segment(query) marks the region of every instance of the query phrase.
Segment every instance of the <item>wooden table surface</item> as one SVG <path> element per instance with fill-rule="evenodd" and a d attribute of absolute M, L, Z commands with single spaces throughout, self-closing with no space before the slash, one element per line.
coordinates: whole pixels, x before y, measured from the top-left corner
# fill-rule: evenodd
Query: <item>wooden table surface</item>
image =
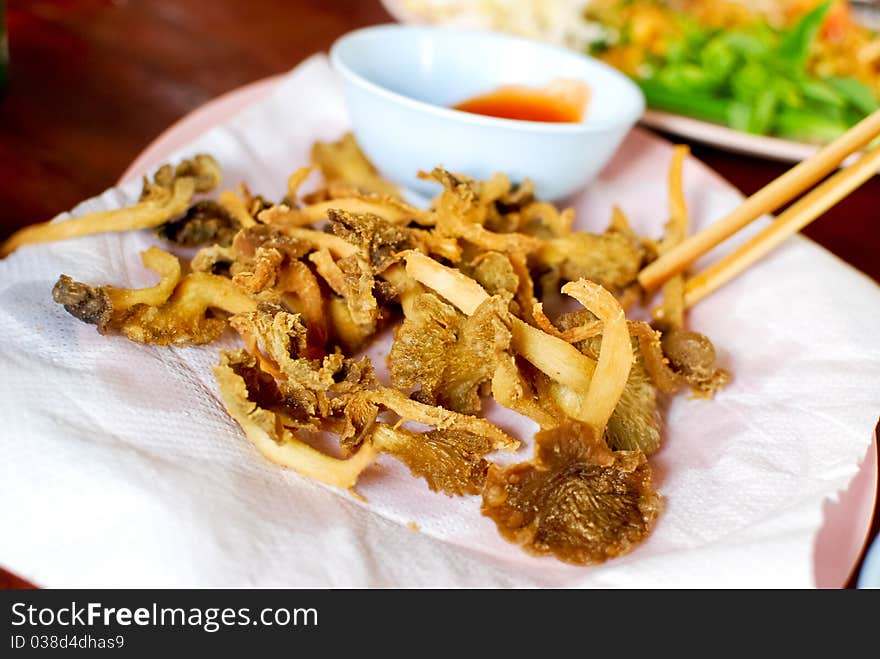
<path fill-rule="evenodd" d="M 208 100 L 251 81 L 288 70 L 310 54 L 327 49 L 336 38 L 352 28 L 391 20 L 377 0 L 213 0 L 179 0 L 164 2 L 145 0 L 6 0 L 10 51 L 10 80 L 0 100 L 0 180 L 4 181 L 0 211 L 0 239 L 27 224 L 47 219 L 112 186 L 134 158 L 169 125 Z M 806 234 L 846 261 L 880 282 L 880 180 L 878 176 L 805 230 Z M 787 165 L 724 152 L 694 143 L 692 152 L 748 195 L 785 171 Z M 26 583 L 0 568 L 0 587 L 27 587 Z M 878 535 L 878 520 L 876 515 L 870 537 Z"/>

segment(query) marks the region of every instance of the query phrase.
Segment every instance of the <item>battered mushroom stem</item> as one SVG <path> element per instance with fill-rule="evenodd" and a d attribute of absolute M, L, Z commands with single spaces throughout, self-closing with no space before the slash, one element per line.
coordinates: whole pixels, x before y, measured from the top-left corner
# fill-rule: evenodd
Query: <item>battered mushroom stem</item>
<path fill-rule="evenodd" d="M 106 232 L 117 232 L 157 227 L 186 211 L 194 194 L 210 190 L 219 185 L 221 177 L 219 166 L 214 158 L 208 155 L 200 154 L 189 160 L 182 161 L 176 168 L 166 165 L 158 170 L 152 183 L 145 179 L 143 192 L 140 201 L 132 206 L 113 210 L 90 213 L 71 219 L 59 222 L 46 222 L 26 227 L 16 232 L 0 246 L 0 258 L 4 258 L 23 245 L 34 243 L 49 242 Z"/>
<path fill-rule="evenodd" d="M 124 231 L 156 227 L 185 212 L 195 191 L 195 180 L 187 177 L 174 181 L 173 191 L 167 197 L 142 201 L 130 207 L 91 213 L 67 220 L 53 223 L 46 222 L 29 226 L 16 232 L 0 246 L 0 258 L 6 257 L 20 247 L 28 244 L 56 241 L 111 231 Z"/>
<path fill-rule="evenodd" d="M 584 279 L 563 285 L 562 292 L 576 299 L 601 320 L 603 324 L 601 348 L 597 365 L 586 397 L 571 401 L 575 412 L 572 416 L 593 426 L 601 432 L 605 427 L 618 402 L 625 387 L 634 358 L 625 313 L 614 296 L 602 286 Z"/>

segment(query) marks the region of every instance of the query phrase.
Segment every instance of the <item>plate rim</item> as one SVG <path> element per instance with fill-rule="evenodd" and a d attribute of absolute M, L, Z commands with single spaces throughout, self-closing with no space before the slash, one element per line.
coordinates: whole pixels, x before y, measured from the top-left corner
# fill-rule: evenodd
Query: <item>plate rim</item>
<path fill-rule="evenodd" d="M 159 134 L 148 146 L 135 157 L 118 180 L 117 186 L 138 177 L 158 166 L 183 144 L 230 118 L 264 96 L 269 94 L 286 77 L 284 73 L 267 76 L 232 89 L 208 101 L 184 115 Z M 858 548 L 854 548 L 852 560 L 845 578 L 839 587 L 843 588 L 857 576 L 861 558 L 868 550 L 868 542 L 874 517 L 877 510 L 877 495 L 880 489 L 880 440 L 876 428 L 864 459 L 847 487 L 837 493 L 837 500 L 830 500 L 832 504 L 840 500 L 841 496 L 849 490 L 863 472 L 873 465 L 873 490 L 871 499 L 867 504 L 867 520 L 860 520 L 864 526 Z M 693 159 L 714 179 L 720 184 L 739 193 L 737 188 L 718 172 L 692 154 L 688 157 Z M 820 536 L 828 521 L 826 516 L 816 536 Z M 816 562 L 814 557 L 813 564 L 815 578 Z M 660 135 L 655 138 L 668 142 Z"/>

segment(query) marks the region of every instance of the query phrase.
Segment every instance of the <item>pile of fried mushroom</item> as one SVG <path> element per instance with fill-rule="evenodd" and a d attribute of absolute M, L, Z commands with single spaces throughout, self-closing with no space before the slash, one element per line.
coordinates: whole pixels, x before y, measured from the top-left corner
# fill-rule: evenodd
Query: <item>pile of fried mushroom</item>
<path fill-rule="evenodd" d="M 139 344 L 178 345 L 211 343 L 230 329 L 240 335 L 242 348 L 222 352 L 214 371 L 224 405 L 259 451 L 271 461 L 329 485 L 352 491 L 361 475 L 382 452 L 401 461 L 433 490 L 452 496 L 482 495 L 482 513 L 494 521 L 503 537 L 530 552 L 581 565 L 596 564 L 629 551 L 651 532 L 661 508 L 647 459 L 661 447 L 660 397 L 685 392 L 708 398 L 729 380 L 717 366 L 711 341 L 684 326 L 683 282 L 679 276 L 665 284 L 651 324 L 626 319 L 629 306 L 647 302 L 635 279 L 642 267 L 686 237 L 688 221 L 680 184 L 686 148 L 676 148 L 670 175 L 670 217 L 660 242 L 637 237 L 618 208 L 602 235 L 572 230 L 574 213 L 535 199 L 530 181 L 513 184 L 502 173 L 482 182 L 440 169 L 420 174 L 443 187 L 428 209 L 413 207 L 366 160 L 349 134 L 339 142 L 314 145 L 312 166 L 293 173 L 284 199 L 275 204 L 239 185 L 213 200 L 198 196 L 220 186 L 220 169 L 207 154 L 161 169 L 143 185 L 141 200 L 131 207 L 25 228 L 0 246 L 3 257 L 24 245 L 104 232 L 151 228 L 170 245 L 168 251 L 153 246 L 140 256 L 160 280 L 148 289 L 87 285 L 62 274 L 51 294 L 70 314 L 106 333 L 120 333 Z M 521 442 L 479 415 L 488 397 L 538 423 L 532 459 L 505 467 L 492 463 L 493 452 L 518 450 Z M 390 387 L 379 382 L 369 358 L 360 354 L 378 332 L 396 323 L 389 359 Z M 316 168 L 324 179 L 317 191 L 302 195 L 299 188 Z M 200 248 L 188 263 L 171 252 L 174 246 Z M 327 451 L 326 434 L 333 435 L 339 450 Z"/>

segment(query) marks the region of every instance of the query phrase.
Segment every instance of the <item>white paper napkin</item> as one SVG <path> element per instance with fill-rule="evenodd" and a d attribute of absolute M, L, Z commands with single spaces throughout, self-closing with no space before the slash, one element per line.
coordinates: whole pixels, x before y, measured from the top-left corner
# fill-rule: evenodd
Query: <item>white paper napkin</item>
<path fill-rule="evenodd" d="M 822 505 L 850 482 L 867 448 L 880 410 L 880 288 L 808 240 L 798 237 L 691 312 L 690 325 L 710 336 L 735 380 L 712 401 L 674 399 L 666 415 L 665 447 L 651 461 L 667 507 L 650 539 L 630 555 L 598 567 L 578 568 L 528 556 L 499 537 L 493 523 L 479 514 L 479 497 L 451 498 L 432 492 L 395 460 L 383 456 L 358 485 L 366 503 L 266 462 L 253 448 L 220 404 L 210 367 L 217 361 L 218 345 L 171 349 L 136 345 L 119 336 L 101 336 L 51 301 L 51 287 L 61 272 L 90 283 L 141 286 L 152 282 L 138 254 L 157 240 L 147 231 L 26 247 L 0 263 L 0 564 L 44 586 L 667 586 L 813 586 L 813 543 L 823 519 Z M 297 67 L 270 96 L 181 150 L 180 156 L 209 151 L 220 160 L 228 186 L 241 181 L 272 199 L 283 195 L 287 174 L 306 161 L 313 140 L 337 138 L 349 124 L 334 76 L 320 55 Z M 659 236 L 665 216 L 669 145 L 635 130 L 613 163 L 576 203 L 580 227 L 601 229 L 608 223 L 611 203 L 620 203 L 638 231 Z M 685 168 L 688 202 L 697 228 L 739 203 L 740 195 L 694 160 Z M 133 182 L 81 204 L 74 214 L 133 202 L 140 186 Z M 511 412 L 493 406 L 489 417 L 527 438 L 535 427 Z M 378 367 L 384 366 L 388 337 L 370 350 Z"/>

